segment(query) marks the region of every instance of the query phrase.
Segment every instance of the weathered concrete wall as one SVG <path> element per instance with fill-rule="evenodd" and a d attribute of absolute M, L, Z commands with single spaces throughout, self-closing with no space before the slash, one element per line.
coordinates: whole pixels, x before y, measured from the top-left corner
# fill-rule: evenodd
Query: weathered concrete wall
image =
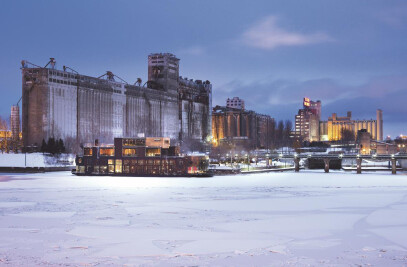
<path fill-rule="evenodd" d="M 182 100 L 182 129 L 183 137 L 186 138 L 198 139 L 199 140 L 204 139 L 211 134 L 210 131 L 211 121 L 207 118 L 211 117 L 208 111 L 208 106 L 202 103 L 198 103 L 186 100 Z"/>
<path fill-rule="evenodd" d="M 72 145 L 77 147 L 81 144 L 94 142 L 96 138 L 101 143 L 111 143 L 114 137 L 121 137 L 126 136 L 133 137 L 141 133 L 147 136 L 157 136 L 168 137 L 177 142 L 182 138 L 190 138 L 202 140 L 211 134 L 211 94 L 212 86 L 209 82 L 195 81 L 189 80 L 180 82 L 178 75 L 179 69 L 178 60 L 173 54 L 157 54 L 149 56 L 149 76 L 152 87 L 136 86 L 114 81 L 86 76 L 53 69 L 23 67 L 23 133 L 24 145 L 35 145 L 40 146 L 43 139 L 47 140 L 49 137 L 60 138 Z"/>
<path fill-rule="evenodd" d="M 29 69 L 38 71 L 35 75 L 31 74 L 23 75 L 23 80 L 29 77 L 28 83 L 23 82 L 23 128 L 25 145 L 41 145 L 42 139 L 46 140 L 50 137 L 61 138 L 65 140 L 75 140 L 75 144 L 90 143 L 97 139 L 102 143 L 111 143 L 114 137 L 135 136 L 140 133 L 150 136 L 162 136 L 169 137 L 174 140 L 178 140 L 180 129 L 178 96 L 149 88 L 126 85 L 85 76 L 80 76 L 80 80 L 76 75 L 65 77 L 62 71 L 50 70 L 50 75 L 47 69 Z M 199 113 L 204 113 L 201 107 L 197 107 L 193 118 L 198 118 Z M 195 123 L 196 128 L 201 129 L 200 123 Z M 200 132 L 195 136 L 202 136 Z M 35 78 L 36 82 L 30 81 Z"/>
<path fill-rule="evenodd" d="M 49 101 L 48 70 L 44 69 L 23 69 L 22 72 L 22 128 L 24 143 L 25 146 L 37 144 L 40 145 L 43 138 L 48 134 L 50 126 L 49 117 Z"/>

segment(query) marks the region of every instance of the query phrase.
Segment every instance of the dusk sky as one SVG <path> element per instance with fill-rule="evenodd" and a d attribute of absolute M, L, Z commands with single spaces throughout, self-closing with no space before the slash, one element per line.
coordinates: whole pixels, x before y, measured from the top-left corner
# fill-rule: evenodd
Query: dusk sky
<path fill-rule="evenodd" d="M 20 61 L 24 59 L 39 65 L 45 65 L 51 57 L 55 57 L 59 69 L 66 65 L 85 75 L 99 76 L 110 70 L 131 84 L 139 77 L 145 81 L 147 77 L 147 55 L 153 52 L 170 52 L 180 58 L 180 76 L 196 79 L 210 80 L 213 85 L 213 105 L 224 105 L 227 97 L 239 96 L 246 101 L 246 108 L 270 115 L 278 120 L 287 119 L 293 120 L 305 97 L 322 101 L 322 119 L 326 120 L 334 111 L 340 116 L 350 110 L 355 119 L 375 119 L 377 107 L 382 109 L 384 118 L 384 135 L 394 136 L 407 133 L 407 1 L 286 1 L 155 1 L 2 1 L 0 12 L 1 59 L 0 64 L 0 114 L 4 117 L 9 116 L 11 105 L 16 103 L 21 96 L 21 80 Z"/>

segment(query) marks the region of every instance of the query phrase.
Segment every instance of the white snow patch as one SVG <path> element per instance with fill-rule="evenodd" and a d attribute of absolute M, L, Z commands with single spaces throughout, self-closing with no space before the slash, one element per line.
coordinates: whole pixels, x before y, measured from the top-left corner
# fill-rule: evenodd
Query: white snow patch
<path fill-rule="evenodd" d="M 347 266 L 352 264 L 386 266 L 402 265 L 406 263 L 407 217 L 407 177 L 404 173 L 393 175 L 387 173 L 365 173 L 358 175 L 353 173 L 335 172 L 302 171 L 298 173 L 268 173 L 207 178 L 78 177 L 66 172 L 38 174 L 7 174 L 7 178 L 0 185 L 0 263 L 12 266 L 43 265 L 74 265 L 195 266 Z"/>

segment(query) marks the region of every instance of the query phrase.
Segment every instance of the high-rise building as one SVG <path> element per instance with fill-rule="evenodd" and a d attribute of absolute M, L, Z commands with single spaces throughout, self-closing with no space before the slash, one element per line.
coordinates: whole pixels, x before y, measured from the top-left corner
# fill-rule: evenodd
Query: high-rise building
<path fill-rule="evenodd" d="M 46 140 L 51 137 L 63 139 L 68 148 L 78 148 L 81 143 L 90 143 L 97 139 L 102 143 L 111 141 L 115 137 L 133 137 L 141 134 L 147 137 L 152 136 L 161 136 L 168 137 L 177 143 L 184 138 L 203 140 L 211 134 L 211 108 L 212 86 L 209 81 L 193 80 L 186 81 L 179 76 L 179 59 L 169 53 L 157 53 L 148 55 L 148 81 L 143 85 L 140 78 L 135 84 L 130 84 L 109 71 L 104 75 L 96 78 L 80 74 L 68 67 L 64 66 L 63 70 L 56 69 L 54 59 L 45 67 L 40 67 L 26 61 L 22 61 L 22 125 L 24 145 L 41 145 L 42 139 Z"/>
<path fill-rule="evenodd" d="M 300 139 L 304 141 L 319 141 L 319 122 L 321 114 L 321 100 L 316 101 L 312 101 L 308 98 L 303 98 L 303 108 L 299 110 L 297 115 L 295 117 L 295 124 L 294 129 L 295 137 Z"/>

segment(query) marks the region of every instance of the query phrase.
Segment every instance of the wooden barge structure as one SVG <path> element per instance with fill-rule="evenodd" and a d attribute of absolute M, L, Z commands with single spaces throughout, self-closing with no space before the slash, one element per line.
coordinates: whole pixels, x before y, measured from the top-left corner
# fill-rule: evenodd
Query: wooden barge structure
<path fill-rule="evenodd" d="M 207 177 L 212 176 L 208 169 L 209 165 L 209 157 L 201 154 L 197 155 L 180 155 L 179 147 L 175 146 L 170 146 L 170 138 L 154 137 L 148 137 L 144 138 L 114 138 L 114 145 L 98 145 L 97 140 L 93 146 L 87 146 L 83 147 L 83 155 L 76 155 L 76 168 L 71 172 L 76 175 L 115 176 L 150 176 L 185 177 L 198 176 Z"/>

